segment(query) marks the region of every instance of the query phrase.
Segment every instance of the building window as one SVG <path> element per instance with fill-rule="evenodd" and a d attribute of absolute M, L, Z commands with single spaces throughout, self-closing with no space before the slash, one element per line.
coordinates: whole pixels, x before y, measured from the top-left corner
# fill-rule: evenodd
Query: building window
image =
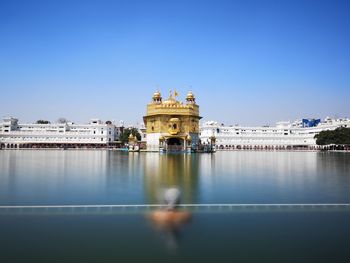
<path fill-rule="evenodd" d="M 101 138 L 101 141 L 103 141 L 103 138 Z"/>

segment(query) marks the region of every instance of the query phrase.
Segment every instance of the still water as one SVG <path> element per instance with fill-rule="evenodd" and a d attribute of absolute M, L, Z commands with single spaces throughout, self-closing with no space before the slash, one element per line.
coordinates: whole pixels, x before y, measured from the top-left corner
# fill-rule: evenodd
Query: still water
<path fill-rule="evenodd" d="M 350 203 L 350 153 L 236 151 L 187 155 L 179 154 L 135 153 L 131 154 L 112 151 L 74 151 L 14 150 L 0 152 L 0 205 L 127 204 L 160 204 L 163 189 L 174 186 L 182 190 L 182 203 L 204 204 L 211 203 L 227 204 L 232 203 Z M 266 209 L 255 211 L 224 211 L 201 209 L 192 212 L 192 221 L 174 229 L 161 229 L 148 219 L 147 213 L 135 210 L 131 211 L 105 213 L 101 212 L 87 213 L 73 212 L 47 213 L 14 213 L 0 212 L 0 262 L 128 262 L 132 261 L 175 262 L 211 261 L 228 262 L 237 261 L 256 262 L 350 262 L 350 211 L 346 209 L 325 209 L 282 210 Z"/>

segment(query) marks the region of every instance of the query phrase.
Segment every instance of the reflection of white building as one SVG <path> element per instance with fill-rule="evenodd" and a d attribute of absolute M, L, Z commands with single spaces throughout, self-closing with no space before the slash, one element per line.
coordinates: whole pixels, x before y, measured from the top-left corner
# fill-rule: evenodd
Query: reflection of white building
<path fill-rule="evenodd" d="M 209 144 L 211 135 L 216 137 L 216 147 L 219 149 L 286 149 L 309 148 L 313 149 L 317 147 L 314 136 L 320 132 L 326 130 L 333 130 L 339 127 L 350 127 L 350 119 L 332 119 L 327 117 L 323 122 L 318 123 L 312 127 L 305 127 L 302 121 L 297 121 L 293 123 L 289 122 L 279 122 L 273 127 L 264 126 L 258 127 L 229 126 L 221 125 L 216 122 L 212 121 L 204 123 L 201 127 L 200 137 L 202 144 Z"/>
<path fill-rule="evenodd" d="M 17 119 L 10 117 L 8 118 L 4 118 L 2 123 L 0 123 L 0 146 L 3 148 L 20 148 L 43 147 L 47 147 L 54 146 L 58 147 L 87 146 L 95 147 L 96 146 L 105 146 L 115 141 L 120 136 L 120 129 L 109 121 L 105 123 L 98 119 L 92 119 L 89 124 L 76 124 L 71 122 L 61 123 L 38 124 L 36 123 L 19 123 Z"/>

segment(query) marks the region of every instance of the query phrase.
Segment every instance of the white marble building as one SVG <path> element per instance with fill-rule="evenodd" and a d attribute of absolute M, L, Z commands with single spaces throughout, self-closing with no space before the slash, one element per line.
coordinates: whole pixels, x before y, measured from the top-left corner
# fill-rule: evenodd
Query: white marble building
<path fill-rule="evenodd" d="M 328 117 L 326 119 L 318 124 L 314 127 L 302 127 L 302 123 L 301 120 L 293 123 L 289 122 L 279 122 L 273 127 L 266 127 L 262 126 L 258 127 L 230 126 L 221 125 L 214 121 L 205 122 L 205 123 L 201 125 L 200 134 L 201 144 L 210 144 L 210 138 L 215 137 L 217 149 L 317 149 L 316 141 L 314 138 L 315 135 L 324 130 L 333 130 L 339 127 L 350 127 L 350 119 L 332 119 Z"/>
<path fill-rule="evenodd" d="M 120 128 L 109 121 L 104 123 L 98 119 L 93 119 L 87 124 L 76 124 L 71 122 L 42 124 L 34 123 L 19 123 L 17 118 L 7 117 L 9 118 L 4 118 L 2 123 L 0 123 L 0 146 L 3 148 L 21 148 L 44 147 L 48 147 L 52 146 L 59 147 L 100 147 L 107 146 L 117 140 L 120 134 Z"/>

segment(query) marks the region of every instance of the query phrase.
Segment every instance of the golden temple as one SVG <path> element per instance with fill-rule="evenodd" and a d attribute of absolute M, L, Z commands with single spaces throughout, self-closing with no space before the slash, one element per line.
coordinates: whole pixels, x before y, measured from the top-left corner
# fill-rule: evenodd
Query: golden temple
<path fill-rule="evenodd" d="M 199 121 L 201 118 L 199 115 L 199 107 L 196 103 L 195 95 L 191 91 L 187 94 L 185 103 L 177 100 L 178 93 L 174 90 L 174 96 L 170 90 L 169 97 L 165 100 L 163 100 L 160 92 L 156 91 L 153 95 L 152 100 L 147 106 L 147 114 L 143 117 L 146 129 L 147 143 L 147 150 L 150 151 L 194 151 L 198 148 L 199 138 Z"/>

